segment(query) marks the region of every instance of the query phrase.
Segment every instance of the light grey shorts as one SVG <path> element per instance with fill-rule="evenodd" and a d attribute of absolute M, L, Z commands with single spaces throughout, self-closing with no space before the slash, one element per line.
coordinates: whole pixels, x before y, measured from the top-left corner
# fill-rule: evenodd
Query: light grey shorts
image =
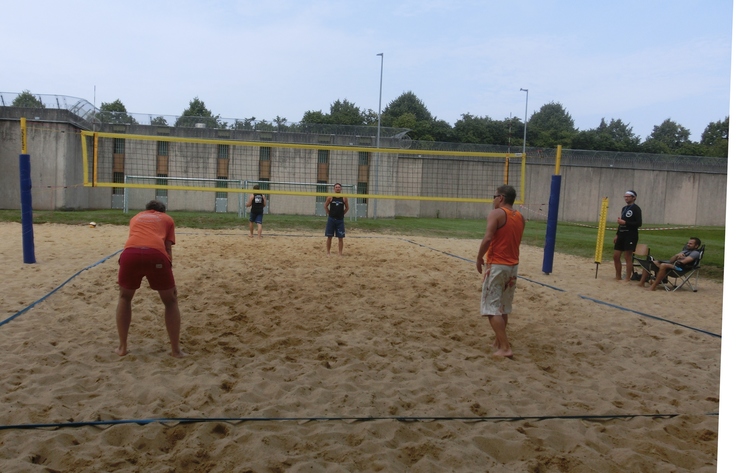
<path fill-rule="evenodd" d="M 512 309 L 512 303 L 515 291 L 517 279 L 518 265 L 511 266 L 494 264 L 484 268 L 480 312 L 481 316 L 485 317 L 493 315 L 502 315 L 511 313 Z"/>

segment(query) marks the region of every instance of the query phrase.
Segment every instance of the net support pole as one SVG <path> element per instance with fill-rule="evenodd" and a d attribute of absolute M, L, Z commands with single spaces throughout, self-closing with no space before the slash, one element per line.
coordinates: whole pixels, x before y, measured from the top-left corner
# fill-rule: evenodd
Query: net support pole
<path fill-rule="evenodd" d="M 558 145 L 556 163 L 555 174 L 551 176 L 551 188 L 549 201 L 547 225 L 544 250 L 542 270 L 544 274 L 548 275 L 552 272 L 554 255 L 554 251 L 556 239 L 556 234 L 561 186 L 560 164 L 561 158 L 561 145 Z"/>
<path fill-rule="evenodd" d="M 604 241 L 604 237 L 606 224 L 609 197 L 603 197 L 601 204 L 601 208 L 599 216 L 599 220 L 597 237 L 595 255 L 596 272 L 594 277 L 597 279 L 599 265 L 602 263 L 602 257 Z"/>
<path fill-rule="evenodd" d="M 31 173 L 30 156 L 27 150 L 27 131 L 26 118 L 22 117 L 20 120 L 21 132 L 21 153 L 19 157 L 20 183 L 21 212 L 22 228 L 22 238 L 24 263 L 28 264 L 32 264 L 36 263 L 34 241 L 33 234 L 31 182 Z"/>
<path fill-rule="evenodd" d="M 23 259 L 25 264 L 31 264 L 36 263 L 33 230 L 32 200 L 31 189 L 31 175 L 30 154 L 19 154 L 20 182 L 21 211 L 22 229 Z"/>

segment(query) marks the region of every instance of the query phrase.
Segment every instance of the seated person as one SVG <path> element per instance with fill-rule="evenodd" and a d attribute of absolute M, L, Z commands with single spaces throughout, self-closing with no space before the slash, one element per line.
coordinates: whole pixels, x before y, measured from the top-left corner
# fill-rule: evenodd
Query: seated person
<path fill-rule="evenodd" d="M 652 260 L 648 261 L 649 267 L 643 266 L 647 271 L 656 272 L 656 277 L 649 290 L 655 291 L 657 286 L 663 281 L 670 270 L 674 270 L 678 272 L 685 272 L 692 268 L 693 264 L 697 261 L 700 255 L 699 249 L 701 244 L 701 239 L 692 236 L 681 252 L 673 256 L 667 261 L 662 261 Z M 642 287 L 649 278 L 643 275 L 638 285 Z"/>

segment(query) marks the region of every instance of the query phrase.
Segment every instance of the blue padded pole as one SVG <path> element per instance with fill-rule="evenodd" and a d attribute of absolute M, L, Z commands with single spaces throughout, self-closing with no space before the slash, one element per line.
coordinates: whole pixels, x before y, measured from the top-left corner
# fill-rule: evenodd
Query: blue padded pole
<path fill-rule="evenodd" d="M 33 233 L 33 225 L 31 183 L 31 167 L 29 154 L 23 154 L 19 155 L 21 209 L 22 229 L 23 255 L 24 263 L 29 264 L 36 263 Z"/>
<path fill-rule="evenodd" d="M 551 175 L 551 188 L 548 211 L 547 228 L 546 234 L 542 269 L 545 274 L 549 274 L 552 272 L 556 234 L 561 186 L 561 175 Z"/>

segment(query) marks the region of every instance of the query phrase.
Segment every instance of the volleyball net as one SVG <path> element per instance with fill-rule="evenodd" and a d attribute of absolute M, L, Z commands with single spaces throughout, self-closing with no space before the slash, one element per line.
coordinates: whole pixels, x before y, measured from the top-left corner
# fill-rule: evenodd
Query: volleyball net
<path fill-rule="evenodd" d="M 307 214 L 318 213 L 326 198 L 333 194 L 333 183 L 342 183 L 344 197 L 352 199 L 360 216 L 377 215 L 396 215 L 396 206 L 403 202 L 471 203 L 488 205 L 497 186 L 508 183 L 517 189 L 517 203 L 524 204 L 525 157 L 521 154 L 475 151 L 468 149 L 431 149 L 442 147 L 422 142 L 387 139 L 381 141 L 397 147 L 372 147 L 374 137 L 319 135 L 309 144 L 278 141 L 277 133 L 260 133 L 257 141 L 81 131 L 84 186 L 112 188 L 112 194 L 122 196 L 126 207 L 141 208 L 140 202 L 154 197 L 168 202 L 170 208 L 199 210 L 197 203 L 204 195 L 214 193 L 224 211 L 243 211 L 243 202 L 258 183 L 259 193 L 266 194 L 272 213 L 275 206 L 279 213 Z"/>

